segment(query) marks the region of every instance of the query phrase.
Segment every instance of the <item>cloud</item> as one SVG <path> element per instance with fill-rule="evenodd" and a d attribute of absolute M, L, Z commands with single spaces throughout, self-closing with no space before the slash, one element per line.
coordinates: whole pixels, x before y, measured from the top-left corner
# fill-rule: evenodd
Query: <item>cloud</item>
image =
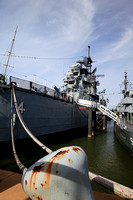
<path fill-rule="evenodd" d="M 100 60 L 99 64 L 100 64 L 111 61 L 111 62 L 115 60 L 131 58 L 132 57 L 133 45 L 133 26 L 131 26 L 127 28 L 121 33 L 121 35 L 118 40 L 110 44 L 108 42 L 108 44 L 105 48 L 105 45 L 102 52 L 102 55 L 104 55 Z"/>
<path fill-rule="evenodd" d="M 131 27 L 127 28 L 123 34 L 122 35 L 122 39 L 121 37 L 120 41 L 117 42 L 113 49 L 113 52 L 116 53 L 117 53 L 117 58 L 119 58 L 119 59 L 132 56 L 133 44 L 133 24 Z"/>
<path fill-rule="evenodd" d="M 52 49 L 53 47 L 58 48 L 58 53 L 61 54 L 69 54 L 73 52 L 73 54 L 79 51 L 79 49 L 83 47 L 88 39 L 91 35 L 93 31 L 94 27 L 93 23 L 93 19 L 95 11 L 94 5 L 93 5 L 92 1 L 85 0 L 77 2 L 73 0 L 74 1 L 66 1 L 64 0 L 62 4 L 58 6 L 49 13 L 48 14 L 45 23 L 45 31 L 43 27 L 44 33 L 44 37 L 46 34 L 47 38 L 41 37 L 41 39 L 45 45 L 45 46 L 49 47 L 49 51 L 53 53 Z"/>
<path fill-rule="evenodd" d="M 72 41 L 77 41 L 81 40 L 81 42 L 85 40 L 84 39 L 86 40 L 87 37 L 90 36 L 93 31 L 93 19 L 95 11 L 95 9 L 93 5 L 92 1 L 82 0 L 84 1 L 80 1 L 80 3 L 74 3 L 73 7 L 65 12 L 66 17 L 65 18 L 64 24 L 61 28 L 61 34 L 66 40 L 67 41 L 74 42 Z M 89 9 L 89 13 L 88 11 Z"/>
<path fill-rule="evenodd" d="M 91 35 L 93 31 L 93 19 L 95 12 L 95 8 L 92 0 L 84 0 L 80 1 L 70 0 L 60 0 L 57 4 L 54 0 L 45 1 L 39 0 L 37 1 L 33 0 L 26 1 L 28 0 L 15 0 L 10 2 L 6 0 L 2 7 L 5 12 L 1 12 L 3 17 L 2 30 L 1 34 L 5 37 L 9 44 L 10 39 L 12 39 L 13 33 L 15 30 L 15 28 L 18 24 L 18 30 L 16 38 L 16 54 L 19 55 L 42 57 L 72 57 L 83 48 L 86 43 Z M 31 69 L 36 73 L 41 74 L 39 73 L 47 74 L 51 71 L 52 73 L 63 65 L 59 62 L 52 62 L 45 60 L 35 62 L 35 60 L 23 60 L 25 59 L 18 60 L 17 58 L 15 62 L 18 70 L 19 69 L 21 73 L 23 68 L 28 74 Z M 9 30 L 8 31 L 5 36 L 5 30 Z"/>
<path fill-rule="evenodd" d="M 114 82 L 121 82 L 124 71 L 125 70 L 132 72 L 131 66 L 133 62 L 132 56 L 133 48 L 133 23 L 132 4 L 132 0 L 128 0 L 128 4 L 125 0 L 112 1 L 108 0 L 60 0 L 57 2 L 53 0 L 46 1 L 46 0 L 5 0 L 0 2 L 0 16 L 2 20 L 0 22 L 1 30 L 0 34 L 1 42 L 1 53 L 4 53 L 4 51 L 11 41 L 16 26 L 18 25 L 18 30 L 15 43 L 16 53 L 18 55 L 32 56 L 49 58 L 52 57 L 67 57 L 86 56 L 88 43 L 91 47 L 92 57 L 99 62 L 95 63 L 98 67 L 98 73 L 105 74 L 105 78 L 103 82 L 100 78 L 101 87 L 111 91 L 111 87 L 119 89 L 115 86 Z M 16 68 L 14 70 L 31 74 L 31 72 L 40 76 L 44 76 L 46 79 L 54 81 L 60 84 L 64 75 L 62 70 L 65 69 L 65 72 L 69 70 L 68 66 L 77 61 L 77 59 L 67 60 L 53 60 L 17 59 L 17 57 L 15 63 Z"/>
<path fill-rule="evenodd" d="M 15 0 L 13 1 L 5 0 L 5 3 L 2 4 L 2 8 L 4 12 L 1 11 L 1 16 L 3 20 L 2 24 L 0 23 L 2 30 L 1 35 L 5 35 L 5 30 L 8 30 L 6 37 L 7 39 L 9 36 L 9 31 L 11 35 L 18 24 L 18 30 L 16 43 L 18 52 L 22 53 L 22 51 L 27 54 L 33 55 L 37 55 L 41 56 L 44 54 L 47 56 L 53 55 L 54 56 L 67 56 L 78 53 L 82 49 L 90 43 L 92 34 L 95 28 L 93 21 L 95 14 L 95 8 L 93 0 L 84 0 L 80 1 L 70 0 L 59 0 L 58 3 L 52 0 L 47 1 L 37 0 Z"/>

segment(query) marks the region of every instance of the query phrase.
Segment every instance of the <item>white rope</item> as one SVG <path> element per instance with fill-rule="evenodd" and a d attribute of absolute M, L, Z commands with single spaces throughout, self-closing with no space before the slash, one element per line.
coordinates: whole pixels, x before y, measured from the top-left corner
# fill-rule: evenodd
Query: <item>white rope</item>
<path fill-rule="evenodd" d="M 15 108 L 19 119 L 23 127 L 30 137 L 44 150 L 48 153 L 52 153 L 52 150 L 47 147 L 36 138 L 28 128 L 25 123 L 22 117 L 22 116 L 19 111 L 17 102 L 14 89 L 14 86 L 12 85 L 13 96 L 14 100 Z"/>
<path fill-rule="evenodd" d="M 21 170 L 23 174 L 26 172 L 27 168 L 22 164 L 17 155 L 14 142 L 13 129 L 13 119 L 12 104 L 12 89 L 11 92 L 11 132 L 12 146 L 13 152 L 15 159 L 16 162 L 20 170 L 20 172 Z"/>

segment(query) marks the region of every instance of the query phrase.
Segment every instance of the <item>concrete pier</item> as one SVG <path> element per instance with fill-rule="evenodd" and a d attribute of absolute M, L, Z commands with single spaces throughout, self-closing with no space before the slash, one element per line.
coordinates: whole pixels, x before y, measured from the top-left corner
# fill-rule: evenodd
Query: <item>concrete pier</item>
<path fill-rule="evenodd" d="M 22 175 L 18 173 L 10 172 L 11 171 L 0 170 L 0 200 L 30 200 L 30 199 L 24 192 L 22 188 L 21 181 Z M 121 198 L 113 194 L 103 193 L 104 192 L 93 191 L 93 192 L 95 199 L 96 200 L 121 200 L 124 198 Z"/>

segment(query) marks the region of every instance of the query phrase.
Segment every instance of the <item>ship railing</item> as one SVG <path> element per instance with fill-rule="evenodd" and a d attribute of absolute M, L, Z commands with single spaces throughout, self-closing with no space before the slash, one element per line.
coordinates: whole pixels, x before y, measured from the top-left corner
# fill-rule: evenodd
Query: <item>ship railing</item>
<path fill-rule="evenodd" d="M 82 99 L 79 99 L 78 104 L 89 108 L 89 107 L 94 108 L 96 108 L 104 114 L 106 115 L 119 124 L 120 122 L 120 120 L 117 114 L 116 114 L 106 107 L 100 104 L 101 103 L 96 103 L 95 101 L 91 101 Z"/>
<path fill-rule="evenodd" d="M 10 78 L 10 82 L 16 83 L 15 84 L 17 87 L 29 90 L 40 93 L 46 93 L 51 96 L 54 96 L 55 95 L 55 91 L 52 89 L 42 85 L 38 84 L 34 82 L 25 80 L 11 76 Z"/>
<path fill-rule="evenodd" d="M 121 118 L 120 120 L 120 124 L 121 128 L 130 130 L 131 129 L 132 131 L 133 123 L 133 122 L 131 122 L 127 120 L 125 119 L 127 118 Z"/>
<path fill-rule="evenodd" d="M 120 124 L 119 124 L 122 129 L 127 129 L 126 122 L 125 124 L 125 119 L 124 118 L 120 118 Z"/>
<path fill-rule="evenodd" d="M 114 121 L 118 123 L 120 123 L 118 115 L 111 111 L 111 110 L 104 106 L 99 103 L 97 103 L 97 106 L 98 110 L 99 110 L 104 114 L 106 115 Z"/>
<path fill-rule="evenodd" d="M 133 125 L 133 121 L 128 120 L 130 121 L 128 121 L 127 119 L 126 123 L 128 128 L 131 129 L 132 129 Z"/>
<path fill-rule="evenodd" d="M 78 102 L 78 104 L 86 107 L 90 107 L 93 108 L 91 107 L 96 108 L 97 107 L 97 103 L 96 102 L 91 100 L 79 99 Z"/>
<path fill-rule="evenodd" d="M 36 83 L 34 82 L 25 80 L 11 76 L 10 79 L 10 83 L 14 83 L 14 84 L 16 87 L 32 91 L 42 94 L 46 94 L 50 96 L 58 99 L 67 101 L 68 102 L 73 102 L 73 101 L 72 97 L 68 97 L 70 96 L 63 94 L 65 93 L 57 93 L 56 90 L 50 88 Z"/>
<path fill-rule="evenodd" d="M 15 85 L 16 86 L 20 88 L 23 88 L 29 90 L 30 88 L 30 82 L 29 81 L 18 78 L 11 76 L 10 79 L 10 83 L 14 83 Z"/>

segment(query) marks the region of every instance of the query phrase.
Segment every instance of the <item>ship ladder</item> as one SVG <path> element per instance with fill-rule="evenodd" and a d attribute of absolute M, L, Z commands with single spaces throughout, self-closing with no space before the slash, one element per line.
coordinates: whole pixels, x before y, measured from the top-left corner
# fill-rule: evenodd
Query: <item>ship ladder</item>
<path fill-rule="evenodd" d="M 97 109 L 102 112 L 102 113 L 106 115 L 114 121 L 118 123 L 119 123 L 119 117 L 116 115 L 118 114 L 116 114 L 106 107 L 98 103 L 97 105 Z"/>

